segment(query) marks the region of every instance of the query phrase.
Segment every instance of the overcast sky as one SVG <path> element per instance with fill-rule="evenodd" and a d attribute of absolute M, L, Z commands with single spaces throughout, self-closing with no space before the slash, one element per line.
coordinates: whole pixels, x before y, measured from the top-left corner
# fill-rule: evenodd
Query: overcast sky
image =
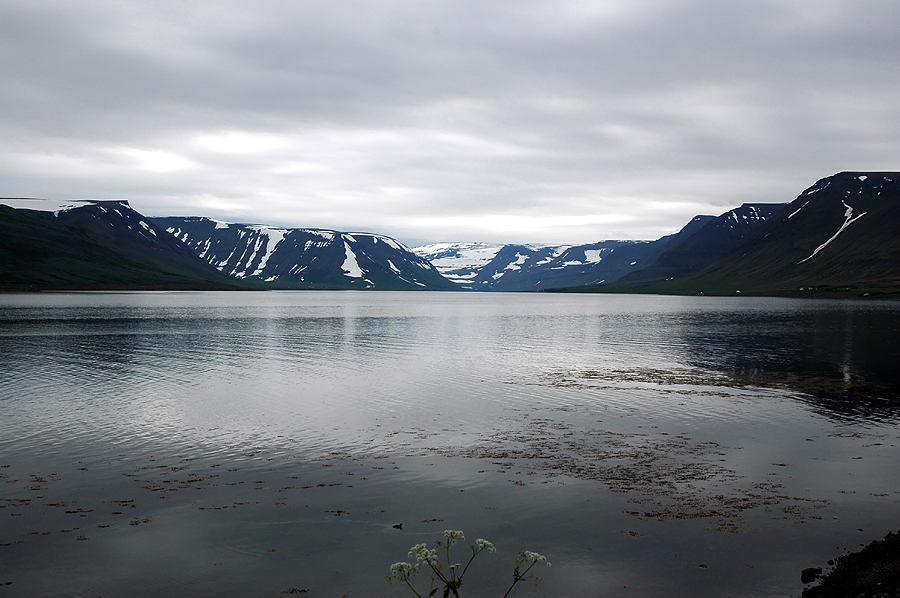
<path fill-rule="evenodd" d="M 900 170 L 900 3 L 895 0 L 610 0 L 573 2 L 520 0 L 368 1 L 224 1 L 0 0 L 0 196 L 125 199 L 145 215 L 203 215 L 227 221 L 385 233 L 410 244 L 443 241 L 584 243 L 604 239 L 653 239 L 676 231 L 696 214 L 719 214 L 744 202 L 788 202 L 818 179 L 845 170 Z"/>

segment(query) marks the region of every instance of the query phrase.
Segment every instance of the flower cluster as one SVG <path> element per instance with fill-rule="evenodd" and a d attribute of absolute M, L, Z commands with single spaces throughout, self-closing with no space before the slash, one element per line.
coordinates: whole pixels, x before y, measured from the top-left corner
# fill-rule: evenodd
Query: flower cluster
<path fill-rule="evenodd" d="M 529 579 L 534 580 L 535 584 L 539 583 L 544 579 L 533 574 L 529 574 L 530 570 L 538 563 L 543 563 L 549 567 L 550 565 L 545 556 L 535 552 L 524 550 L 515 558 L 515 568 L 513 573 L 514 581 L 504 597 L 505 598 L 517 582 Z"/>
<path fill-rule="evenodd" d="M 473 551 L 481 552 L 482 550 L 486 550 L 492 553 L 496 552 L 496 549 L 492 543 L 484 539 L 478 538 L 473 546 L 471 547 Z"/>
<path fill-rule="evenodd" d="M 395 580 L 399 582 L 408 582 L 410 576 L 418 571 L 418 564 L 414 565 L 406 562 L 398 562 L 391 565 L 390 571 L 391 572 L 388 578 L 390 580 Z"/>
<path fill-rule="evenodd" d="M 426 596 L 434 596 L 442 585 L 444 598 L 452 595 L 457 598 L 464 576 L 475 557 L 485 551 L 492 553 L 496 552 L 494 545 L 485 539 L 479 538 L 470 546 L 471 555 L 464 566 L 460 563 L 451 564 L 450 551 L 454 544 L 465 540 L 464 532 L 457 530 L 445 530 L 443 538 L 435 541 L 435 548 L 430 548 L 424 543 L 413 546 L 407 555 L 415 559 L 415 563 L 399 562 L 391 565 L 390 574 L 387 578 L 389 582 L 405 583 L 419 598 L 424 598 L 412 584 L 411 577 L 424 567 L 432 572 L 431 586 Z M 536 563 L 550 564 L 543 555 L 530 551 L 523 551 L 516 557 L 512 583 L 504 596 L 506 598 L 518 582 L 527 579 L 533 579 L 537 584 L 542 579 L 529 573 Z"/>

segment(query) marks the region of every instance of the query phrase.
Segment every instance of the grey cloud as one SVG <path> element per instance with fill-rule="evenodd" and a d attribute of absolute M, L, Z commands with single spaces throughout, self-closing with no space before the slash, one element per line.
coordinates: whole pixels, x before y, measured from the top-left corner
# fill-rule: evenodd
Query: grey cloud
<path fill-rule="evenodd" d="M 493 2 L 221 2 L 151 3 L 74 0 L 47 7 L 23 2 L 0 2 L 0 159 L 0 180 L 5 195 L 130 197 L 137 208 L 155 214 L 190 212 L 276 224 L 364 229 L 432 240 L 584 241 L 618 237 L 647 238 L 673 232 L 697 212 L 718 213 L 745 201 L 787 201 L 816 179 L 844 169 L 895 169 L 899 128 L 897 115 L 900 5 L 872 0 L 777 1 Z"/>

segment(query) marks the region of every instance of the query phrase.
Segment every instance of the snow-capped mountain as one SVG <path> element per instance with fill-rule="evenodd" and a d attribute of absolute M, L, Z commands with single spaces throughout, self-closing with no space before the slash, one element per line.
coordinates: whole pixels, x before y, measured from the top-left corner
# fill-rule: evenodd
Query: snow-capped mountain
<path fill-rule="evenodd" d="M 471 288 L 470 282 L 477 276 L 479 271 L 491 261 L 503 247 L 503 245 L 491 245 L 483 243 L 438 243 L 416 247 L 411 250 L 417 255 L 433 264 L 445 278 L 466 288 Z"/>
<path fill-rule="evenodd" d="M 585 284 L 611 282 L 645 265 L 671 237 L 655 241 L 606 241 L 578 246 L 526 244 L 491 245 L 480 243 L 442 243 L 417 247 L 411 250 L 421 257 L 430 261 L 449 279 L 466 289 L 490 291 L 528 291 Z"/>
<path fill-rule="evenodd" d="M 289 289 L 364 289 L 397 290 L 442 290 L 458 288 L 447 280 L 429 263 L 390 237 L 368 233 L 348 233 L 324 229 L 282 228 L 261 225 L 226 223 L 202 217 L 165 217 L 152 220 L 189 247 L 203 260 L 223 272 L 242 280 L 263 284 L 266 288 Z"/>
<path fill-rule="evenodd" d="M 233 280 L 208 265 L 182 244 L 141 214 L 131 208 L 127 201 L 58 201 L 34 199 L 0 199 L 0 288 L 19 289 L 46 289 L 157 288 L 188 289 L 237 288 Z"/>
<path fill-rule="evenodd" d="M 389 237 L 375 234 L 223 223 L 205 218 L 147 218 L 131 208 L 126 201 L 64 201 L 0 198 L 0 290 L 83 289 L 225 289 L 248 288 L 310 289 L 469 289 L 499 291 L 561 290 L 627 292 L 733 294 L 739 289 L 756 294 L 794 294 L 825 290 L 852 295 L 900 295 L 900 172 L 844 172 L 817 181 L 790 204 L 747 204 L 718 216 L 697 216 L 676 234 L 653 241 L 606 241 L 582 245 L 490 245 L 482 243 L 444 243 L 409 249 Z"/>
<path fill-rule="evenodd" d="M 448 278 L 466 289 L 500 291 L 522 291 L 552 289 L 590 285 L 607 285 L 622 280 L 665 280 L 673 276 L 693 271 L 714 261 L 736 245 L 754 229 L 784 208 L 785 204 L 746 204 L 719 216 L 696 216 L 678 233 L 652 241 L 605 241 L 581 245 L 489 245 L 481 243 L 443 243 L 413 248 L 416 254 L 431 261 Z"/>

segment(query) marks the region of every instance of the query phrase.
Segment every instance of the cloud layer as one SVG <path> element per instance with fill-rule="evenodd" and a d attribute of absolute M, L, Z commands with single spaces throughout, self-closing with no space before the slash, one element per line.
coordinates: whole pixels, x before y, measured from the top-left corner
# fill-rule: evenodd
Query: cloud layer
<path fill-rule="evenodd" d="M 220 2 L 155 3 L 85 0 L 39 3 L 0 0 L 0 195 L 60 198 L 126 198 L 147 215 L 207 215 L 225 220 L 383 232 L 407 241 L 466 240 L 575 243 L 610 238 L 655 238 L 675 231 L 697 213 L 719 214 L 743 202 L 787 202 L 819 178 L 844 170 L 899 170 L 900 3 L 870 0 L 760 0 L 727 2 L 659 0 L 559 2 L 536 1 Z"/>

